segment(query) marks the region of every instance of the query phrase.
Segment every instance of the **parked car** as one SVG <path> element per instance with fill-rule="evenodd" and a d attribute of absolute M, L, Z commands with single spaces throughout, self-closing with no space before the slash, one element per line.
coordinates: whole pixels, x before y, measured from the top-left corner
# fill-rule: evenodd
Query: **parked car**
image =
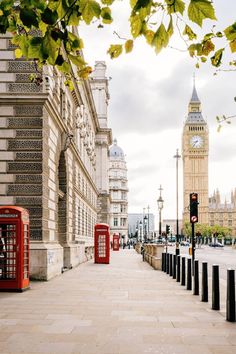
<path fill-rule="evenodd" d="M 213 242 L 209 243 L 209 246 L 212 247 L 219 247 L 223 248 L 224 247 L 223 244 L 219 243 L 221 242 L 215 241 L 217 242 Z"/>
<path fill-rule="evenodd" d="M 188 246 L 189 248 L 190 244 L 188 241 L 181 241 L 180 245 L 183 246 Z"/>

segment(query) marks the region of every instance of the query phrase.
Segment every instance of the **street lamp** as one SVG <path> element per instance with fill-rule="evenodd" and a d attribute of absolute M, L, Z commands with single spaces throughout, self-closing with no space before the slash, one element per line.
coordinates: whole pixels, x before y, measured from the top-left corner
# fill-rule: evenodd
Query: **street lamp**
<path fill-rule="evenodd" d="M 142 221 L 140 220 L 139 224 L 140 236 L 140 240 L 138 241 L 142 242 Z"/>
<path fill-rule="evenodd" d="M 148 219 L 146 214 L 144 217 L 144 241 L 147 242 L 147 221 Z"/>
<path fill-rule="evenodd" d="M 176 158 L 176 255 L 179 255 L 180 252 L 179 247 L 179 225 L 178 208 L 178 160 L 179 160 L 181 156 L 179 154 L 178 148 L 176 151 L 176 155 L 174 155 L 174 158 Z"/>
<path fill-rule="evenodd" d="M 157 201 L 159 213 L 159 238 L 161 238 L 161 232 L 162 234 L 161 229 L 162 229 L 161 224 L 161 214 L 164 204 L 164 200 L 162 199 L 161 192 L 163 190 L 161 186 L 161 184 L 159 189 L 160 193 L 159 197 Z"/>

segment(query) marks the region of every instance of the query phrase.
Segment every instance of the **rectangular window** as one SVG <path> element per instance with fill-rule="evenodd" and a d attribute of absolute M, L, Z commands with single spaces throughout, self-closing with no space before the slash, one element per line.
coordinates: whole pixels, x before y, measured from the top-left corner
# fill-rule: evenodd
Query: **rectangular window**
<path fill-rule="evenodd" d="M 114 224 L 114 226 L 118 226 L 118 218 L 114 218 L 113 226 Z"/>

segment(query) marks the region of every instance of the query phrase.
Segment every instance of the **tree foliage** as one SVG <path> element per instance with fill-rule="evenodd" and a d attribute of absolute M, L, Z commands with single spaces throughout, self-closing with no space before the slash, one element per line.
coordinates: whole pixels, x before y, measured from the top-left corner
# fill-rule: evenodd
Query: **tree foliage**
<path fill-rule="evenodd" d="M 0 33 L 12 32 L 13 36 L 12 42 L 17 46 L 15 53 L 17 58 L 24 57 L 37 61 L 39 65 L 49 64 L 55 66 L 67 75 L 71 75 L 71 68 L 69 64 L 71 61 L 77 68 L 79 78 L 86 78 L 92 70 L 84 60 L 82 55 L 83 41 L 73 30 L 74 26 L 79 27 L 83 22 L 88 25 L 97 21 L 98 31 L 104 26 L 112 23 L 112 4 L 118 0 L 7 0 L 0 0 Z M 215 32 L 214 25 L 212 31 L 204 34 L 201 39 L 194 29 L 196 25 L 201 27 L 205 20 L 216 21 L 216 16 L 213 2 L 209 0 L 164 0 L 160 1 L 144 0 L 130 0 L 130 12 L 129 16 L 130 28 L 130 37 L 125 39 L 123 43 L 112 43 L 108 51 L 111 58 L 116 58 L 122 54 L 131 52 L 135 41 L 140 37 L 144 37 L 148 45 L 152 46 L 157 53 L 169 45 L 170 39 L 175 32 L 185 40 L 190 55 L 198 60 L 197 66 L 209 60 L 212 65 L 217 68 L 222 64 L 226 47 L 228 46 L 233 55 L 236 51 L 236 22 L 221 30 Z M 231 59 L 230 65 L 236 66 L 236 59 Z"/>
<path fill-rule="evenodd" d="M 217 233 L 219 237 L 230 236 L 232 235 L 232 228 L 228 227 L 221 226 L 217 224 L 213 225 L 215 226 L 210 226 L 205 224 L 201 224 L 197 223 L 196 225 L 195 223 L 195 234 L 198 233 L 199 233 L 204 237 L 210 237 L 215 234 Z M 192 233 L 192 229 L 191 224 L 190 222 L 185 222 L 184 225 L 183 230 L 185 235 L 186 235 L 189 237 L 191 237 Z"/>

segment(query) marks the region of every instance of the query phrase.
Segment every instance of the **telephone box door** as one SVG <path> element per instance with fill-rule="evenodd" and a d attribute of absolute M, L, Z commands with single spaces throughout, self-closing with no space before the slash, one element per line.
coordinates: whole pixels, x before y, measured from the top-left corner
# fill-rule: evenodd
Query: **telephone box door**
<path fill-rule="evenodd" d="M 95 263 L 103 263 L 108 264 L 110 260 L 110 238 L 109 225 L 105 224 L 96 224 L 95 226 L 94 243 Z"/>
<path fill-rule="evenodd" d="M 19 223 L 10 221 L 12 222 L 6 220 L 6 223 L 0 222 L 0 288 L 7 284 L 7 288 L 17 288 L 19 279 L 19 254 L 18 250 L 19 250 L 18 234 L 17 232 L 19 228 Z"/>
<path fill-rule="evenodd" d="M 29 287 L 29 224 L 28 220 L 29 218 L 27 210 L 19 207 L 10 206 L 6 207 L 0 207 L 0 290 L 23 290 Z"/>
<path fill-rule="evenodd" d="M 120 239 L 119 235 L 115 234 L 113 234 L 113 251 L 119 251 L 119 239 Z"/>

